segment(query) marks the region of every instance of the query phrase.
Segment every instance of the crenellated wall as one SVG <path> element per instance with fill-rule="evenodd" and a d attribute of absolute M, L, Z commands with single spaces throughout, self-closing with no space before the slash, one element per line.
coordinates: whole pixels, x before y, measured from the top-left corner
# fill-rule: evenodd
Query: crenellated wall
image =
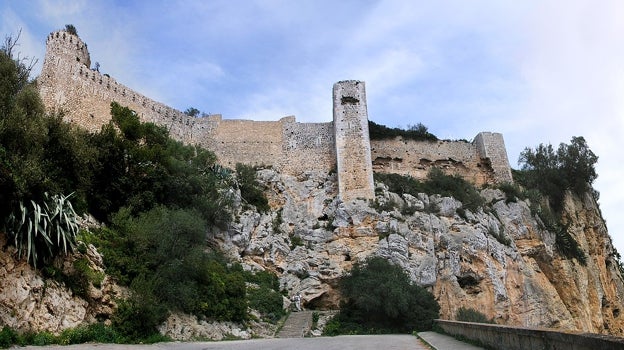
<path fill-rule="evenodd" d="M 374 197 L 373 171 L 407 174 L 420 178 L 425 177 L 429 168 L 436 166 L 478 184 L 512 181 L 510 169 L 502 135 L 495 133 L 479 133 L 473 143 L 444 141 L 430 142 L 405 141 L 399 138 L 391 140 L 369 140 L 365 83 L 352 80 L 335 83 L 333 102 L 334 110 L 333 123 L 297 123 L 295 117 L 285 117 L 277 121 L 260 121 L 223 119 L 219 114 L 199 118 L 187 116 L 182 112 L 151 99 L 118 82 L 114 78 L 90 68 L 91 60 L 86 44 L 77 36 L 64 31 L 56 31 L 47 36 L 46 44 L 47 48 L 42 72 L 38 79 L 38 86 L 46 108 L 63 112 L 66 120 L 94 132 L 110 121 L 110 104 L 114 101 L 135 111 L 142 121 L 155 123 L 166 127 L 173 138 L 189 144 L 198 144 L 214 152 L 223 166 L 232 167 L 237 163 L 270 166 L 288 174 L 297 175 L 310 171 L 338 171 L 340 194 L 344 200 L 360 198 L 369 199 Z"/>
<path fill-rule="evenodd" d="M 97 131 L 110 120 L 110 103 L 115 101 L 134 110 L 140 116 L 141 120 L 152 122 L 167 126 L 172 136 L 184 142 L 195 143 L 206 135 L 210 128 L 208 120 L 190 117 L 181 112 L 145 96 L 133 90 L 118 82 L 107 74 L 103 74 L 90 68 L 91 61 L 87 46 L 79 37 L 64 31 L 57 31 L 48 35 L 46 43 L 46 53 L 41 74 L 38 79 L 38 85 L 42 99 L 47 108 L 64 111 L 66 120 L 79 125 L 90 131 Z"/>

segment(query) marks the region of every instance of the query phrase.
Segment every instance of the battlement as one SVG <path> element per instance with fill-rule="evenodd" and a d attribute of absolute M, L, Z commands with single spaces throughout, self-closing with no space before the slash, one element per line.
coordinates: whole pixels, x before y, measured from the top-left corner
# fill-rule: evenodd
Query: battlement
<path fill-rule="evenodd" d="M 485 132 L 478 134 L 473 143 L 444 141 L 432 142 L 405 141 L 399 138 L 390 140 L 370 140 L 369 135 L 365 82 L 352 80 L 337 82 L 333 88 L 333 121 L 325 123 L 299 123 L 294 116 L 287 116 L 275 121 L 259 121 L 224 119 L 219 114 L 196 118 L 147 97 L 118 82 L 108 75 L 90 68 L 91 58 L 86 44 L 80 38 L 65 31 L 56 31 L 47 36 L 45 58 L 38 85 L 44 104 L 48 110 L 63 111 L 66 120 L 94 132 L 110 121 L 110 103 L 115 102 L 133 109 L 142 121 L 155 123 L 166 127 L 172 137 L 185 143 L 200 145 L 216 153 L 220 164 L 233 168 L 236 163 L 269 166 L 288 174 L 297 175 L 310 171 L 338 171 L 339 195 L 344 201 L 374 198 L 373 171 L 408 174 L 422 179 L 430 167 L 436 166 L 449 173 L 455 173 L 477 184 L 512 181 L 502 134 Z"/>

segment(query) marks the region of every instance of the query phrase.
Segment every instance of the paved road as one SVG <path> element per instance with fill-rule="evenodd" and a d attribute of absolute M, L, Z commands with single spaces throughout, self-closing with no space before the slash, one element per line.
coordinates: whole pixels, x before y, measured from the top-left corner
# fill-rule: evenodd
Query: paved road
<path fill-rule="evenodd" d="M 174 343 L 161 343 L 150 345 L 126 345 L 104 344 L 86 344 L 66 346 L 24 347 L 18 349 L 59 350 L 157 350 L 163 349 L 184 350 L 252 350 L 260 349 L 287 350 L 295 349 L 300 350 L 374 350 L 382 349 L 387 350 L 399 349 L 404 350 L 429 350 L 417 337 L 410 335 L 363 335 L 361 336 L 344 336 L 311 338 L 265 339 L 257 339 L 241 341 Z"/>

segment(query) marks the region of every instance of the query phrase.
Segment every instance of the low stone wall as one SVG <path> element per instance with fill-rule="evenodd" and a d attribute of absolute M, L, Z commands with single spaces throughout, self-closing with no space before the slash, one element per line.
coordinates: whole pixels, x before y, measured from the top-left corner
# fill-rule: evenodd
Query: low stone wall
<path fill-rule="evenodd" d="M 447 333 L 454 336 L 460 336 L 470 340 L 477 341 L 494 349 L 517 350 L 597 350 L 619 350 L 624 349 L 624 338 L 620 338 L 606 335 L 583 333 L 576 334 L 544 329 L 521 328 L 498 325 L 442 320 L 434 321 Z"/>

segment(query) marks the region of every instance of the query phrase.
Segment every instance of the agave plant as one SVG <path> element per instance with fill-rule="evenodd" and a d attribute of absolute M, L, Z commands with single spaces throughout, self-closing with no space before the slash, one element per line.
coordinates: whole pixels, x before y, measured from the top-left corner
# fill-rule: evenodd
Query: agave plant
<path fill-rule="evenodd" d="M 73 251 L 78 231 L 77 216 L 69 200 L 73 194 L 67 195 L 55 195 L 51 197 L 46 192 L 42 205 L 31 200 L 29 205 L 24 205 L 21 201 L 18 207 L 8 217 L 5 223 L 6 230 L 17 250 L 19 258 L 26 257 L 27 261 L 37 268 L 37 262 L 46 262 L 60 253 L 64 254 Z"/>

